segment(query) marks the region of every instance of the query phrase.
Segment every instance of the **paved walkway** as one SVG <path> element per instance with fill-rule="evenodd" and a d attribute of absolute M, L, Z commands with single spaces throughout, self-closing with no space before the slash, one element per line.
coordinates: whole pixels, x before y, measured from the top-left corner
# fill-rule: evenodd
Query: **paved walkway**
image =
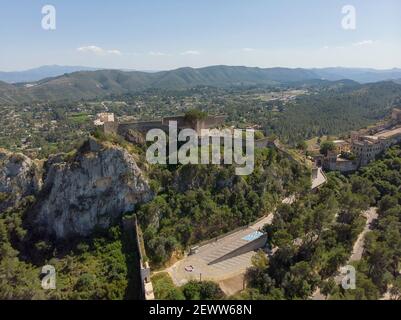
<path fill-rule="evenodd" d="M 169 273 L 175 285 L 181 286 L 191 280 L 209 280 L 222 283 L 222 287 L 228 284 L 230 288 L 242 288 L 243 277 L 241 277 L 252 264 L 252 257 L 256 251 L 251 251 L 223 261 L 221 262 L 209 265 L 209 263 L 248 243 L 244 238 L 261 229 L 266 225 L 272 223 L 274 216 L 273 212 L 271 214 L 260 220 L 247 228 L 228 235 L 215 241 L 200 247 L 197 253 L 184 258 L 165 270 L 162 270 Z M 326 178 L 321 170 L 317 181 L 314 181 L 313 185 L 320 185 L 326 182 Z M 296 201 L 296 196 L 290 196 L 281 202 L 290 205 Z M 233 279 L 237 279 L 238 284 L 235 284 Z M 233 289 L 229 289 L 229 295 Z"/>
<path fill-rule="evenodd" d="M 245 272 L 252 264 L 251 259 L 255 252 L 251 251 L 215 264 L 209 265 L 209 263 L 248 243 L 244 238 L 260 229 L 265 225 L 271 223 L 272 219 L 271 215 L 245 229 L 236 232 L 218 240 L 200 247 L 197 253 L 186 257 L 178 262 L 167 270 L 176 285 L 180 286 L 186 283 L 190 280 L 203 280 L 220 281 L 235 277 Z"/>
<path fill-rule="evenodd" d="M 327 182 L 327 178 L 324 173 L 322 169 L 323 168 L 318 168 L 318 173 L 316 178 L 314 179 L 312 179 L 312 190 L 313 190 L 321 186 Z"/>
<path fill-rule="evenodd" d="M 256 251 L 248 252 L 215 264 L 209 265 L 209 263 L 222 256 L 236 249 L 241 247 L 249 242 L 243 239 L 261 229 L 266 225 L 272 223 L 274 215 L 270 214 L 247 228 L 228 235 L 216 241 L 207 244 L 199 248 L 198 253 L 186 257 L 165 270 L 169 273 L 175 285 L 181 286 L 191 280 L 209 280 L 222 283 L 222 289 L 227 288 L 226 294 L 233 294 L 235 290 L 241 291 L 243 287 L 243 275 L 248 268 L 252 266 L 252 258 Z M 290 197 L 283 200 L 283 203 L 291 204 L 295 201 L 295 197 Z"/>

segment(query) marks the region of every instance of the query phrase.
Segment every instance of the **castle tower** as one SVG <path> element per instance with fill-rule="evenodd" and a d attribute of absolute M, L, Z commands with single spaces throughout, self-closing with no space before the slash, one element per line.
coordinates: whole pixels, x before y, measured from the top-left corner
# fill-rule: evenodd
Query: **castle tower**
<path fill-rule="evenodd" d="M 391 117 L 392 121 L 394 124 L 398 124 L 401 123 L 401 109 L 397 108 L 394 108 L 392 112 L 392 116 Z"/>

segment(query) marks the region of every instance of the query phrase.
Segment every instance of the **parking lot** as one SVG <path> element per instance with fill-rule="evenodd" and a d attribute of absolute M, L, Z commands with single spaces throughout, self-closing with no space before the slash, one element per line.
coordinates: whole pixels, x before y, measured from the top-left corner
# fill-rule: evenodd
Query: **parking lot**
<path fill-rule="evenodd" d="M 243 246 L 255 239 L 259 235 L 256 232 L 266 224 L 271 223 L 272 214 L 249 227 L 229 235 L 223 238 L 203 246 L 198 249 L 197 253 L 188 256 L 171 267 L 167 269 L 173 280 L 176 285 L 180 286 L 191 280 L 210 280 L 218 282 L 224 280 L 232 278 L 244 273 L 252 264 L 251 259 L 256 251 L 250 251 L 225 260 L 217 263 L 210 264 L 210 263 Z"/>

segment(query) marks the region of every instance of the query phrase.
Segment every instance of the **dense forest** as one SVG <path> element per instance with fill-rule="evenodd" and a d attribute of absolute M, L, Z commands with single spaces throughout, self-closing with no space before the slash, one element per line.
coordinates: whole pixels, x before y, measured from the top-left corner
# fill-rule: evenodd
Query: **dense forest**
<path fill-rule="evenodd" d="M 317 136 L 346 134 L 350 131 L 373 124 L 384 118 L 388 117 L 393 107 L 401 104 L 401 87 L 393 82 L 384 82 L 366 85 L 362 87 L 357 86 L 345 87 L 333 90 L 322 90 L 319 94 L 307 95 L 299 97 L 295 103 L 288 104 L 277 118 L 267 122 L 265 127 L 267 132 L 273 133 L 280 137 L 282 140 L 293 144 L 299 141 L 310 139 Z"/>
<path fill-rule="evenodd" d="M 154 288 L 155 298 L 159 300 L 216 300 L 225 299 L 225 296 L 218 284 L 208 281 L 190 281 L 181 287 L 176 287 L 173 282 L 170 276 L 166 273 L 158 273 L 152 277 L 152 281 Z"/>
<path fill-rule="evenodd" d="M 153 266 L 164 265 L 174 254 L 178 254 L 190 245 L 219 235 L 246 224 L 271 211 L 276 204 L 286 195 L 308 189 L 310 185 L 310 171 L 272 148 L 259 151 L 256 157 L 256 167 L 253 175 L 246 177 L 235 176 L 233 166 L 150 166 L 147 171 L 152 189 L 156 192 L 156 198 L 139 208 L 136 213 L 141 224 L 148 256 Z M 0 298 L 5 299 L 137 299 L 139 282 L 133 235 L 125 233 L 119 223 L 108 230 L 97 230 L 88 238 L 79 237 L 62 241 L 36 234 L 29 219 L 29 213 L 35 205 L 36 199 L 30 195 L 16 208 L 10 209 L 0 214 L 0 273 L 5 275 L 0 281 Z M 187 299 L 222 297 L 221 290 L 212 283 L 193 283 L 183 288 L 179 296 Z M 47 264 L 53 265 L 57 271 L 57 290 L 43 291 L 40 282 L 41 267 Z M 142 148 L 135 148 L 120 138 L 104 136 L 108 141 L 128 147 L 140 157 L 144 157 Z"/>
<path fill-rule="evenodd" d="M 116 226 L 106 231 L 96 233 L 89 239 L 77 239 L 73 241 L 60 243 L 45 238 L 37 239 L 32 238 L 30 229 L 26 226 L 25 219 L 26 212 L 30 209 L 34 201 L 31 197 L 26 199 L 19 208 L 10 210 L 0 215 L 0 274 L 5 276 L 0 279 L 0 299 L 85 299 L 138 299 L 137 263 L 134 248 L 134 240 L 131 235 L 124 233 L 121 227 Z M 54 266 L 57 270 L 56 281 L 57 285 L 56 290 L 43 290 L 41 286 L 41 267 L 47 264 Z"/>
<path fill-rule="evenodd" d="M 247 177 L 236 177 L 231 166 L 149 166 L 147 174 L 156 197 L 136 211 L 142 228 L 147 254 L 153 266 L 158 267 L 168 264 L 190 246 L 215 237 L 251 222 L 278 207 L 274 223 L 266 228 L 270 246 L 279 248 L 276 254 L 267 260 L 261 255 L 256 256 L 253 268 L 248 271 L 249 288 L 237 297 L 257 299 L 307 299 L 318 287 L 331 298 L 351 299 L 358 298 L 375 299 L 387 293 L 397 297 L 401 289 L 398 267 L 401 229 L 399 220 L 401 204 L 400 186 L 401 152 L 399 147 L 394 147 L 380 159 L 350 177 L 329 173 L 329 183 L 316 194 L 309 194 L 310 176 L 308 170 L 274 149 L 257 150 L 255 172 Z M 227 125 L 236 124 L 240 127 L 256 124 L 265 130 L 265 134 L 276 134 L 283 140 L 293 144 L 310 137 L 328 134 L 338 134 L 373 123 L 389 114 L 390 109 L 400 103 L 401 87 L 391 82 L 366 85 L 344 84 L 308 88 L 308 94 L 303 94 L 288 102 L 263 100 L 266 93 L 262 88 L 234 89 L 198 88 L 180 92 L 165 92 L 160 96 L 157 90 L 138 96 L 126 96 L 128 103 L 109 102 L 109 110 L 123 116 L 127 114 L 149 119 L 153 115 L 164 116 L 170 114 L 174 106 L 177 114 L 194 107 L 205 112 L 228 115 Z M 35 200 L 28 198 L 22 206 L 0 214 L 0 273 L 7 277 L 0 279 L 0 293 L 2 298 L 118 299 L 135 297 L 135 278 L 137 270 L 131 268 L 134 257 L 129 250 L 132 243 L 118 225 L 107 232 L 96 233 L 89 239 L 79 239 L 72 243 L 55 243 L 48 239 L 32 239 L 25 217 Z M 16 143 L 25 135 L 29 126 L 16 128 L 16 120 L 28 123 L 36 131 L 29 136 L 28 143 L 36 147 L 41 158 L 57 151 L 70 151 L 91 129 L 91 115 L 102 110 L 98 103 L 85 103 L 76 106 L 73 113 L 68 111 L 69 105 L 60 105 L 49 113 L 52 106 L 45 104 L 34 108 L 47 117 L 43 121 L 30 110 L 15 109 L 13 120 L 3 117 L 7 134 L 0 141 L 11 141 L 8 137 L 16 137 Z M 356 291 L 343 291 L 332 282 L 339 267 L 347 261 L 354 243 L 364 226 L 364 219 L 360 214 L 370 206 L 378 206 L 379 218 L 374 229 L 368 236 L 363 259 L 355 264 L 359 275 Z M 41 266 L 47 263 L 57 266 L 59 288 L 55 291 L 44 294 L 38 281 Z M 299 194 L 299 200 L 293 205 L 279 205 L 281 199 L 293 193 Z M 193 296 L 200 297 L 203 290 L 215 292 L 213 288 L 201 289 L 204 284 L 192 284 Z M 181 298 L 192 295 L 174 292 Z M 140 154 L 144 149 L 134 147 Z"/>
<path fill-rule="evenodd" d="M 275 254 L 267 259 L 265 254 L 258 253 L 253 260 L 254 266 L 247 271 L 248 288 L 233 298 L 258 299 L 309 299 L 318 287 L 329 299 L 377 299 L 386 294 L 397 299 L 401 292 L 399 268 L 401 242 L 401 191 L 401 146 L 395 146 L 375 162 L 351 176 L 329 173 L 329 183 L 316 193 L 309 193 L 309 171 L 273 149 L 258 150 L 255 173 L 247 177 L 238 177 L 232 174 L 233 167 L 174 166 L 170 167 L 152 166 L 148 172 L 153 190 L 158 194 L 155 198 L 136 212 L 142 227 L 148 256 L 154 266 L 163 266 L 173 256 L 194 243 L 217 236 L 238 226 L 244 225 L 277 208 L 273 224 L 265 227 L 271 248 L 277 248 Z M 112 299 L 135 298 L 137 282 L 132 240 L 118 225 L 106 231 L 97 231 L 89 238 L 66 243 L 37 238 L 33 239 L 24 217 L 35 200 L 29 196 L 19 207 L 3 213 L 0 218 L 0 272 L 7 276 L 0 281 L 1 299 Z M 339 268 L 347 263 L 354 243 L 366 223 L 362 213 L 372 206 L 378 207 L 379 217 L 366 237 L 364 254 L 360 261 L 353 263 L 357 270 L 357 290 L 344 290 L 333 282 Z M 181 288 L 174 288 L 167 277 L 161 276 L 154 291 L 161 297 L 179 299 L 219 299 L 225 297 L 213 283 L 191 283 Z M 57 266 L 57 290 L 45 292 L 40 288 L 40 267 L 47 263 Z M 291 205 L 279 204 L 281 198 L 294 193 L 298 194 L 298 201 Z"/>
<path fill-rule="evenodd" d="M 168 116 L 183 114 L 189 110 L 196 109 L 212 115 L 223 114 L 227 116 L 225 125 L 240 128 L 254 128 L 263 130 L 266 136 L 276 135 L 284 142 L 294 146 L 305 140 L 319 136 L 329 135 L 333 136 L 346 135 L 351 131 L 373 124 L 389 116 L 391 108 L 399 106 L 401 102 L 401 85 L 391 82 L 384 82 L 361 85 L 350 80 L 332 81 L 314 80 L 310 81 L 277 86 L 203 87 L 186 88 L 181 90 L 152 88 L 141 92 L 114 95 L 105 100 L 99 97 L 89 100 L 75 102 L 71 100 L 56 103 L 44 102 L 0 105 L 0 146 L 13 151 L 22 152 L 32 157 L 43 158 L 58 152 L 69 152 L 77 147 L 93 128 L 93 121 L 99 112 L 112 112 L 120 122 L 139 120 L 153 120 Z"/>
<path fill-rule="evenodd" d="M 333 298 L 348 299 L 377 299 L 384 295 L 388 298 L 401 300 L 401 279 L 400 270 L 401 246 L 401 147 L 397 146 L 390 149 L 382 158 L 363 169 L 358 175 L 362 179 L 368 180 L 378 192 L 376 198 L 376 203 L 379 215 L 378 219 L 375 223 L 373 231 L 367 234 L 367 238 L 365 244 L 365 251 L 361 261 L 355 264 L 359 277 L 357 277 L 357 289 L 354 291 L 341 291 Z"/>
<path fill-rule="evenodd" d="M 331 299 L 379 299 L 386 293 L 396 299 L 401 297 L 401 281 L 399 264 L 401 256 L 401 196 L 400 192 L 401 172 L 401 146 L 395 146 L 378 160 L 354 175 L 348 177 L 335 173 L 329 174 L 329 183 L 316 194 L 303 195 L 293 206 L 283 205 L 278 208 L 272 225 L 266 227 L 270 245 L 277 248 L 277 252 L 268 260 L 264 254 L 257 255 L 254 260 L 254 265 L 247 273 L 249 288 L 237 298 L 256 299 L 309 299 L 319 286 L 322 293 Z M 371 206 L 378 206 L 379 219 L 374 222 L 373 230 L 367 234 L 362 260 L 353 263 L 357 270 L 356 290 L 344 290 L 333 281 L 341 266 L 346 265 L 354 243 L 363 228 L 365 221 L 361 214 Z"/>
<path fill-rule="evenodd" d="M 172 168 L 158 166 L 153 168 L 150 174 L 154 190 L 158 192 L 156 197 L 149 203 L 141 207 L 137 214 L 142 227 L 148 256 L 154 264 L 164 264 L 175 253 L 180 252 L 184 249 L 203 240 L 210 239 L 252 222 L 272 211 L 279 201 L 290 194 L 306 191 L 310 185 L 310 173 L 306 168 L 273 149 L 257 150 L 255 170 L 252 175 L 245 177 L 235 176 L 234 166 L 197 166 L 189 165 Z"/>

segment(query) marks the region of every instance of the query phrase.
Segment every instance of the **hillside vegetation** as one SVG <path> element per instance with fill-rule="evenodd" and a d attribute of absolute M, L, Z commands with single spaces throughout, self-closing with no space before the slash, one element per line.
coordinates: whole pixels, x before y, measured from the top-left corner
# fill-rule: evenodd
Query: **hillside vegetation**
<path fill-rule="evenodd" d="M 222 234 L 244 225 L 270 212 L 279 200 L 289 194 L 308 190 L 310 185 L 310 171 L 273 149 L 266 149 L 257 154 L 255 173 L 248 177 L 234 176 L 234 166 L 153 166 L 143 173 L 149 177 L 151 187 L 156 194 L 153 200 L 133 210 L 138 216 L 143 232 L 147 254 L 153 266 L 160 266 L 169 261 L 172 256 L 193 244 Z M 38 204 L 49 195 L 48 193 L 28 196 L 24 193 L 16 204 L 0 213 L 0 274 L 5 275 L 0 281 L 0 299 L 138 299 L 138 264 L 135 253 L 133 233 L 125 233 L 121 226 L 122 214 L 115 217 L 110 225 L 94 224 L 90 232 L 65 239 L 56 239 L 51 233 L 37 232 L 41 226 L 32 219 Z M 187 299 L 214 298 L 222 297 L 221 291 L 212 283 L 191 283 L 176 295 Z M 42 266 L 47 264 L 55 266 L 57 273 L 57 290 L 42 291 L 40 276 Z M 88 180 L 69 179 L 66 187 L 75 189 L 82 185 L 82 190 L 93 192 L 100 190 L 106 191 L 102 186 L 96 187 Z M 95 197 L 80 197 L 80 203 L 88 205 L 70 219 L 83 218 L 97 204 L 92 204 Z M 77 154 L 56 156 L 67 161 L 74 161 L 77 167 Z M 104 145 L 118 144 L 117 138 L 104 136 Z M 121 144 L 142 157 L 142 150 L 136 149 L 125 142 Z M 107 161 L 91 152 L 86 154 L 91 159 L 99 158 L 103 165 Z M 95 221 L 107 215 L 98 211 L 99 215 L 87 220 Z M 128 183 L 133 177 L 126 175 L 120 182 Z M 0 193 L 0 201 L 6 200 L 10 194 Z M 64 201 L 67 206 L 75 207 L 71 198 Z M 54 157 L 44 167 L 53 165 Z M 107 212 L 108 217 L 117 212 Z M 119 186 L 112 184 L 119 190 L 124 190 Z M 57 221 L 53 227 L 61 227 Z M 70 175 L 75 171 L 68 168 Z M 112 194 L 109 187 L 106 194 Z M 93 168 L 97 172 L 107 172 Z"/>
<path fill-rule="evenodd" d="M 71 73 L 54 78 L 45 79 L 29 85 L 9 85 L 3 89 L 1 103 L 7 103 L 35 101 L 43 101 L 92 99 L 102 97 L 108 97 L 142 91 L 146 89 L 182 89 L 200 86 L 225 87 L 234 86 L 271 85 L 309 80 L 318 78 L 312 71 L 301 69 L 274 68 L 270 69 L 222 66 L 215 66 L 198 69 L 185 68 L 169 71 L 150 73 L 133 71 L 129 72 L 114 70 L 103 70 Z"/>
<path fill-rule="evenodd" d="M 242 177 L 235 175 L 233 166 L 203 166 L 189 165 L 169 168 L 158 166 L 153 168 L 150 174 L 153 188 L 157 191 L 156 197 L 150 202 L 142 206 L 137 213 L 144 232 L 144 237 L 147 253 L 154 266 L 162 265 L 169 260 L 175 252 L 181 252 L 185 249 L 204 240 L 211 239 L 230 231 L 238 227 L 246 225 L 271 212 L 280 200 L 291 194 L 308 192 L 311 183 L 310 178 L 310 172 L 304 167 L 294 161 L 290 160 L 282 153 L 273 149 L 266 149 L 257 151 L 255 170 L 250 176 Z"/>
<path fill-rule="evenodd" d="M 333 135 L 340 135 L 375 123 L 391 114 L 391 109 L 395 106 L 401 106 L 401 86 L 392 82 L 383 82 L 359 86 L 355 86 L 323 91 L 315 95 L 306 95 L 299 97 L 295 103 L 288 104 L 279 116 L 266 124 L 266 130 L 271 131 L 277 135 L 284 141 L 293 143 L 297 141 L 310 139 L 316 136 Z"/>
<path fill-rule="evenodd" d="M 334 299 L 363 300 L 378 300 L 385 294 L 394 299 L 401 299 L 401 277 L 400 272 L 401 250 L 401 195 L 400 191 L 401 173 L 401 146 L 395 146 L 379 159 L 350 177 L 335 173 L 329 173 L 329 183 L 316 194 L 309 194 L 302 197 L 293 206 L 283 205 L 278 208 L 272 225 L 266 227 L 270 244 L 279 250 L 268 260 L 262 254 L 255 258 L 254 265 L 247 273 L 249 288 L 237 297 L 248 299 L 309 299 L 319 286 L 322 293 Z M 365 219 L 361 214 L 371 206 L 378 206 L 379 219 L 373 222 L 373 231 L 367 232 L 362 260 L 351 263 L 357 268 L 356 290 L 345 290 L 333 281 L 340 267 L 346 265 L 356 240 L 365 225 Z"/>

